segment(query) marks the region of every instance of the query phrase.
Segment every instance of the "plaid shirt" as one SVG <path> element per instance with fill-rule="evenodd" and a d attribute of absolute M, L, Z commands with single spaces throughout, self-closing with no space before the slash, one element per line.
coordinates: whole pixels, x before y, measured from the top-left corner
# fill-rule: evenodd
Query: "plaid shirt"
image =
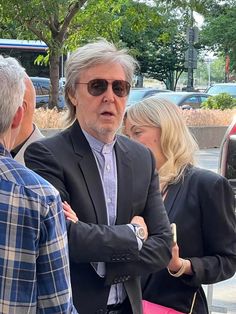
<path fill-rule="evenodd" d="M 33 172 L 13 160 L 8 151 L 0 144 L 0 313 L 5 314 L 28 314 L 39 313 L 43 314 L 72 313 L 77 313 L 72 304 L 69 268 L 67 239 L 65 221 L 60 198 L 58 193 L 49 183 Z"/>

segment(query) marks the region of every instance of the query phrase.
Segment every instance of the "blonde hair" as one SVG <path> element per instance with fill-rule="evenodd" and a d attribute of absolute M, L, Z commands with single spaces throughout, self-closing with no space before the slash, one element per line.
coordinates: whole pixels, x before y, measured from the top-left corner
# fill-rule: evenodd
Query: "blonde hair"
<path fill-rule="evenodd" d="M 161 187 L 165 187 L 169 184 L 175 183 L 181 180 L 185 168 L 195 164 L 194 154 L 198 150 L 198 146 L 185 123 L 184 119 L 181 113 L 181 109 L 177 106 L 163 99 L 156 99 L 151 97 L 129 107 L 126 112 L 126 119 L 129 119 L 137 125 L 147 125 L 160 128 L 161 130 L 161 149 L 167 161 L 159 168 L 159 174 Z"/>

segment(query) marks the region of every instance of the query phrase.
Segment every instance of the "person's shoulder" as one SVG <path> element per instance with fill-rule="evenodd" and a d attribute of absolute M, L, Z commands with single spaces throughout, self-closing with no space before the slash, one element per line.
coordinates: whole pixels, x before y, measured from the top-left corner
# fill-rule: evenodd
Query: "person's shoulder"
<path fill-rule="evenodd" d="M 44 201 L 47 202 L 58 197 L 59 193 L 57 191 L 50 183 L 34 172 L 15 160 L 9 157 L 1 158 L 0 165 L 0 174 L 1 178 L 10 184 L 18 187 L 23 193 L 30 194 L 34 197 L 40 198 Z"/>
<path fill-rule="evenodd" d="M 68 132 L 65 130 L 63 131 L 61 131 L 52 135 L 49 135 L 45 137 L 43 136 L 34 140 L 31 140 L 28 144 L 26 148 L 26 151 L 28 151 L 35 147 L 45 146 L 46 147 L 50 147 L 50 149 L 54 149 L 52 148 L 59 149 L 59 151 L 64 144 L 64 141 L 68 141 L 68 140 L 65 135 Z"/>
<path fill-rule="evenodd" d="M 190 167 L 187 171 L 187 175 L 191 176 L 193 179 L 202 183 L 211 184 L 218 181 L 221 182 L 227 182 L 227 179 L 221 175 L 211 170 L 194 166 L 192 167 Z"/>

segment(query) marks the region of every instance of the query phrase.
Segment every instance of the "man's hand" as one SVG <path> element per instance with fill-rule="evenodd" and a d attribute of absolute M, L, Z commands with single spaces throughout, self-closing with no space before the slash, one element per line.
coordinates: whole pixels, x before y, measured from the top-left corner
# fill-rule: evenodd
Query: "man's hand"
<path fill-rule="evenodd" d="M 70 205 L 65 201 L 61 204 L 63 205 L 63 209 L 66 219 L 71 221 L 75 223 L 79 222 L 78 221 L 78 218 L 76 214 L 72 209 Z"/>
<path fill-rule="evenodd" d="M 147 226 L 143 218 L 144 217 L 138 216 L 134 216 L 131 221 L 131 224 L 136 224 L 144 228 L 145 234 L 145 238 L 144 240 L 146 241 L 148 237 L 148 231 Z"/>

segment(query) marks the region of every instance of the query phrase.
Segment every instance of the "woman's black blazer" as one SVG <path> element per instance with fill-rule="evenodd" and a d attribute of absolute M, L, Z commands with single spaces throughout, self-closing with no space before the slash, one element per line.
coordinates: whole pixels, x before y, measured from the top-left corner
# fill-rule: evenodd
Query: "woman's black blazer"
<path fill-rule="evenodd" d="M 184 275 L 178 278 L 172 277 L 166 269 L 149 276 L 143 280 L 143 298 L 175 309 L 189 314 L 192 299 L 195 291 L 197 291 L 197 295 L 193 313 L 197 313 L 201 314 L 208 313 L 206 299 L 201 284 L 212 284 L 224 280 L 233 276 L 236 270 L 236 222 L 234 210 L 234 198 L 232 190 L 227 180 L 223 177 L 213 172 L 195 167 L 189 167 L 185 172 L 183 180 L 176 184 L 169 186 L 168 192 L 164 202 L 171 223 L 174 222 L 177 226 L 177 240 L 180 251 L 180 257 L 191 260 L 193 272 L 193 276 Z"/>

